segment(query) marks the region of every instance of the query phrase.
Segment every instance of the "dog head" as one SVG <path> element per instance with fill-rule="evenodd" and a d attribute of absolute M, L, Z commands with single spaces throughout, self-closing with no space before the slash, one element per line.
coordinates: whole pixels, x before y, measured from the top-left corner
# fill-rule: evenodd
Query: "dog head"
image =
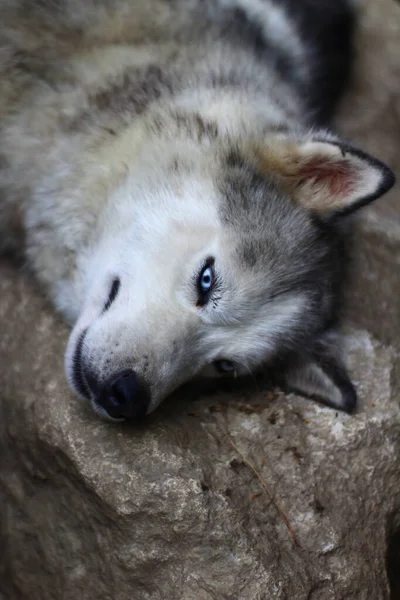
<path fill-rule="evenodd" d="M 393 173 L 379 161 L 325 133 L 296 136 L 278 132 L 263 139 L 212 140 L 202 145 L 170 140 L 147 149 L 130 166 L 125 178 L 110 196 L 92 246 L 78 264 L 84 288 L 82 307 L 70 339 L 66 357 L 67 376 L 74 390 L 91 401 L 95 411 L 112 418 L 134 419 L 150 412 L 177 387 L 200 372 L 246 375 L 267 364 L 292 388 L 350 413 L 357 397 L 339 355 L 335 332 L 338 298 L 346 260 L 341 231 L 346 216 L 385 193 L 394 183 Z"/>

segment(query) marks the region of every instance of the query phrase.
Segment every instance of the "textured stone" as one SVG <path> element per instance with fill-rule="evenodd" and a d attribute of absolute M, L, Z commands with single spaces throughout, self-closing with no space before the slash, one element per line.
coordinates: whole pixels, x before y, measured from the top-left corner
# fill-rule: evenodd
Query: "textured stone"
<path fill-rule="evenodd" d="M 0 462 L 2 506 L 2 585 L 11 598 L 48 599 L 147 599 L 184 598 L 188 600 L 223 598 L 320 600 L 342 598 L 383 600 L 389 598 L 385 561 L 388 531 L 400 506 L 400 408 L 391 375 L 399 357 L 396 349 L 382 344 L 365 331 L 354 329 L 348 331 L 349 364 L 360 395 L 360 408 L 354 417 L 341 414 L 293 395 L 269 392 L 263 381 L 205 395 L 191 385 L 170 400 L 142 426 L 111 426 L 102 422 L 67 392 L 61 359 L 68 331 L 46 305 L 26 276 L 3 263 L 0 280 L 2 330 L 0 360 L 2 365 L 1 440 Z M 295 540 L 259 479 L 245 461 L 253 464 L 291 525 Z"/>
<path fill-rule="evenodd" d="M 337 121 L 338 128 L 343 134 L 356 141 L 366 150 L 387 161 L 396 172 L 400 174 L 400 155 L 399 150 L 400 128 L 400 66 L 398 58 L 400 54 L 400 3 L 393 0 L 356 0 L 360 24 L 356 41 L 356 62 L 351 86 L 343 102 Z M 400 227 L 400 214 L 398 202 L 398 189 L 394 188 L 390 193 L 368 210 L 377 215 L 389 227 L 394 221 Z"/>
<path fill-rule="evenodd" d="M 354 262 L 346 299 L 348 361 L 361 398 L 356 416 L 346 416 L 298 397 L 270 391 L 261 379 L 220 391 L 188 386 L 168 401 L 141 426 L 104 424 L 69 393 L 63 375 L 63 354 L 68 332 L 28 275 L 5 260 L 0 265 L 0 500 L 0 598 L 15 600 L 163 600 L 168 599 L 200 600 L 399 600 L 400 545 L 400 268 L 400 216 L 397 187 L 388 198 L 366 212 L 355 237 Z M 365 5 L 363 34 L 360 38 L 359 67 L 339 121 L 342 129 L 399 169 L 400 111 L 400 9 L 390 0 L 369 0 Z"/>

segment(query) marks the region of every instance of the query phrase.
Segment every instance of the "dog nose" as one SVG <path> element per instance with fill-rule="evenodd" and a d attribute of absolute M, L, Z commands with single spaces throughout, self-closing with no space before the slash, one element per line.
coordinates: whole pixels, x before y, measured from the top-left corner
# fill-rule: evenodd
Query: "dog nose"
<path fill-rule="evenodd" d="M 137 420 L 146 415 L 150 400 L 150 395 L 147 390 L 145 385 L 140 380 L 134 370 L 129 369 L 118 373 L 112 376 L 101 388 L 96 398 L 96 402 L 107 411 L 110 416 L 114 418 L 124 418 L 130 420 Z"/>

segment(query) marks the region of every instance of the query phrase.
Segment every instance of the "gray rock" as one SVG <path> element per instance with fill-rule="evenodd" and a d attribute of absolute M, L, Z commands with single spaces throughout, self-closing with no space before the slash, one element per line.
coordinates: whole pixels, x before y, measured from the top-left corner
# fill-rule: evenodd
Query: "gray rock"
<path fill-rule="evenodd" d="M 28 276 L 4 260 L 0 266 L 0 481 L 0 598 L 16 600 L 220 600 L 397 600 L 400 596 L 400 310 L 400 216 L 393 197 L 367 212 L 355 238 L 354 261 L 346 308 L 348 361 L 361 398 L 356 416 L 343 415 L 296 396 L 269 391 L 264 381 L 255 382 L 225 391 L 186 387 L 140 426 L 104 424 L 68 392 L 63 373 L 63 354 L 68 332 Z M 376 154 L 398 160 L 400 132 L 400 85 L 398 68 L 400 19 L 398 6 L 388 0 L 379 3 L 379 11 L 370 0 L 365 15 L 366 40 L 381 40 L 381 56 L 374 55 L 373 70 L 359 73 L 340 120 L 344 129 L 365 141 Z M 365 105 L 365 86 L 369 76 L 375 84 L 371 107 Z M 382 24 L 386 14 L 386 30 L 380 33 L 372 24 Z M 382 64 L 386 75 L 379 89 Z"/>
<path fill-rule="evenodd" d="M 0 306 L 2 327 L 0 350 L 2 400 L 0 469 L 2 504 L 2 585 L 9 598 L 50 599 L 213 599 L 217 598 L 323 600 L 342 598 L 383 600 L 390 598 L 385 563 L 389 533 L 395 534 L 400 514 L 400 410 L 398 399 L 399 354 L 395 347 L 378 341 L 365 330 L 351 329 L 346 333 L 350 367 L 360 395 L 358 414 L 349 417 L 290 394 L 270 393 L 262 382 L 204 395 L 190 387 L 165 404 L 141 427 L 104 424 L 67 392 L 61 359 L 67 332 L 25 275 L 3 262 L 1 270 Z M 379 305 L 379 284 L 373 299 Z"/>

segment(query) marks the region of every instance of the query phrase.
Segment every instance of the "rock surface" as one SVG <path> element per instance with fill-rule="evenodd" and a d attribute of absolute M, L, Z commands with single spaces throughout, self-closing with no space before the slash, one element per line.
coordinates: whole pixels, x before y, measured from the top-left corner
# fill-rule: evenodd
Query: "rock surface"
<path fill-rule="evenodd" d="M 347 299 L 347 317 L 353 324 L 347 333 L 349 364 L 360 395 L 359 410 L 352 418 L 292 395 L 271 392 L 261 380 L 224 391 L 186 388 L 161 407 L 142 427 L 104 424 L 68 392 L 63 373 L 63 354 L 68 332 L 27 275 L 4 260 L 0 265 L 0 501 L 0 598 L 15 600 L 325 600 L 398 600 L 400 564 L 400 210 L 392 197 L 366 212 L 356 240 L 352 280 Z M 347 132 L 400 170 L 400 8 L 389 0 L 369 0 L 364 18 L 365 48 L 353 90 L 343 108 L 340 123 Z M 363 66 L 365 55 L 373 60 Z"/>
<path fill-rule="evenodd" d="M 351 85 L 347 95 L 344 99 L 337 121 L 337 126 L 344 135 L 357 142 L 366 150 L 388 162 L 396 172 L 400 174 L 400 155 L 399 151 L 400 129 L 400 64 L 399 60 L 400 50 L 400 0 L 352 0 L 357 4 L 360 24 L 356 38 L 355 66 Z M 400 216 L 397 187 L 371 209 L 387 225 L 394 221 L 400 226 Z"/>
<path fill-rule="evenodd" d="M 197 600 L 220 599 L 389 599 L 385 562 L 389 531 L 394 532 L 396 512 L 400 516 L 400 409 L 394 375 L 398 365 L 398 353 L 361 330 L 351 330 L 347 337 L 351 369 L 361 397 L 357 415 L 349 417 L 300 398 L 269 392 L 262 382 L 202 397 L 190 387 L 166 404 L 141 427 L 104 424 L 67 392 L 62 369 L 62 356 L 67 332 L 24 276 L 3 263 L 0 278 L 2 391 L 0 451 L 2 511 L 2 587 L 10 599 L 174 599 Z"/>

